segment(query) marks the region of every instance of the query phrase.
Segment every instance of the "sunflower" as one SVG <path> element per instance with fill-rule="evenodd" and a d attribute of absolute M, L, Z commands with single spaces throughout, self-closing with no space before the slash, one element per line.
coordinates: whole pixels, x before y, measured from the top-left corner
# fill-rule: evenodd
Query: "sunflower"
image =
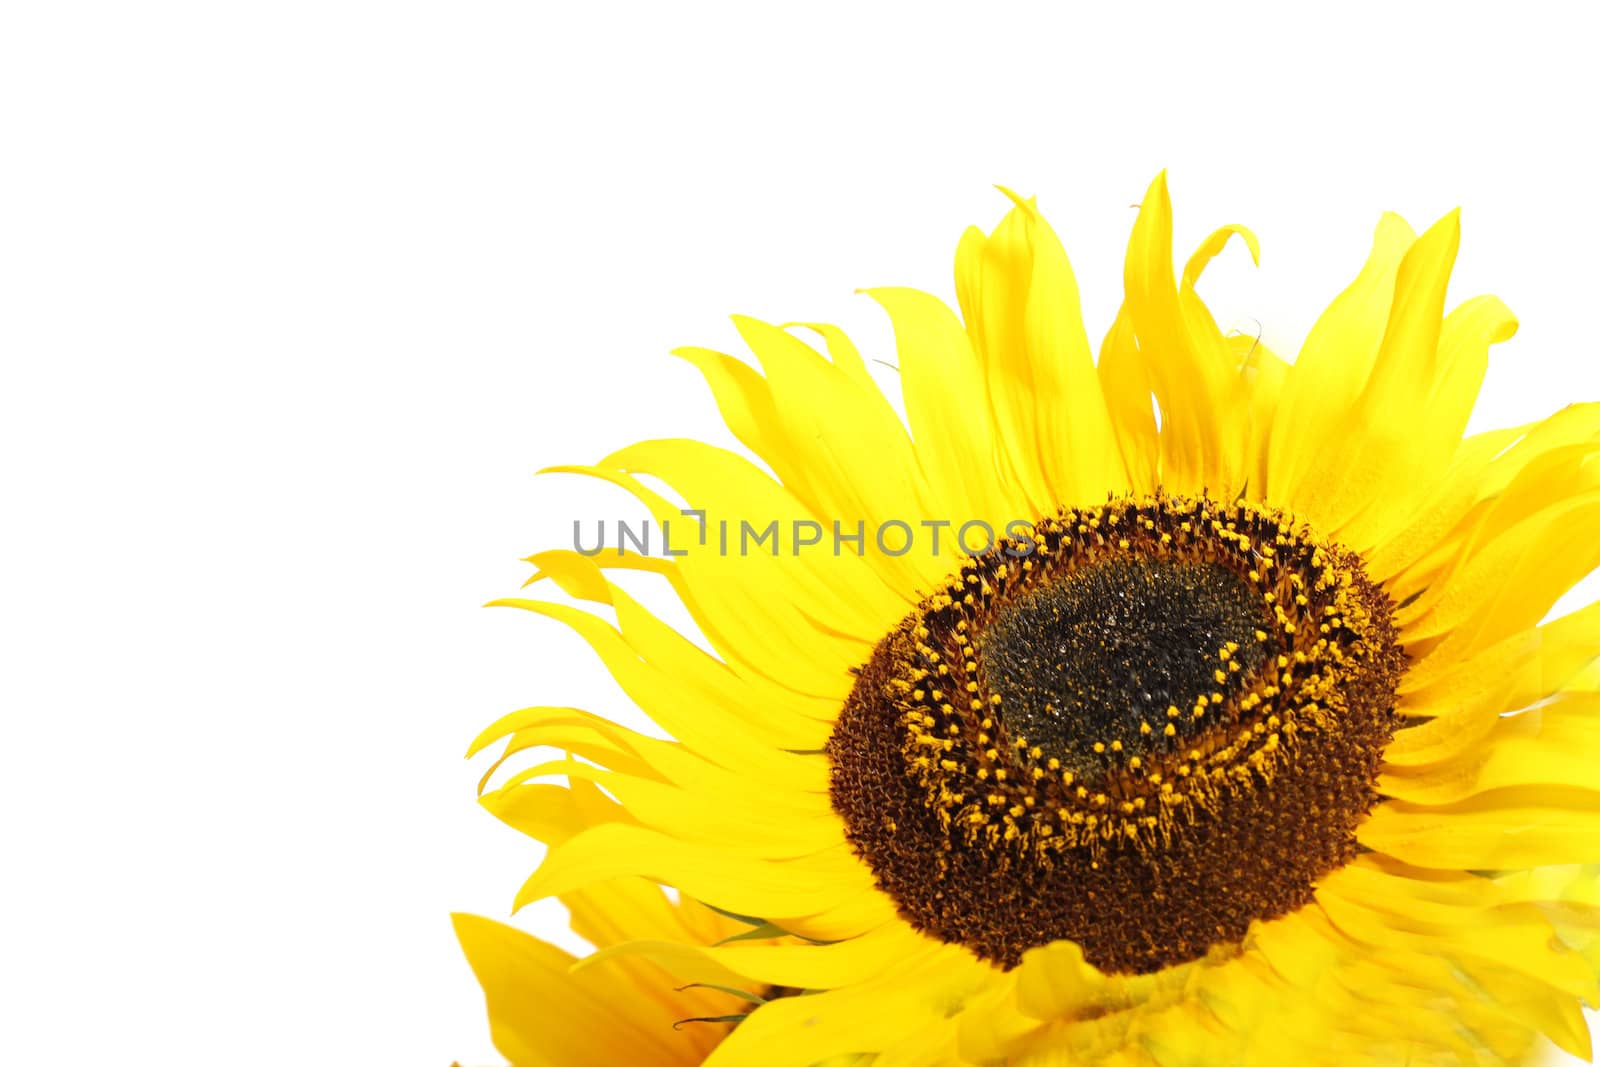
<path fill-rule="evenodd" d="M 955 258 L 960 313 L 913 289 L 871 290 L 894 325 L 904 423 L 839 329 L 735 320 L 762 370 L 715 351 L 688 349 L 734 435 L 767 466 L 692 440 L 647 440 L 573 471 L 613 483 L 644 503 L 673 544 L 665 556 L 560 548 L 531 556 L 540 579 L 597 610 L 533 598 L 498 601 L 569 625 L 667 737 L 646 736 L 579 709 L 534 706 L 501 719 L 473 749 L 559 751 L 482 796 L 493 813 L 550 847 L 515 904 L 561 895 L 597 951 L 579 961 L 486 919 L 461 918 L 462 945 L 486 988 L 497 1046 L 516 1064 L 917 1065 L 1503 1064 L 1528 1062 L 1554 1046 L 1589 1056 L 1583 1005 L 1600 1003 L 1600 605 L 1544 621 L 1559 597 L 1600 563 L 1600 405 L 1573 405 L 1535 424 L 1465 436 L 1490 346 L 1513 335 L 1516 320 L 1494 296 L 1445 307 L 1460 229 L 1454 212 L 1421 234 L 1386 214 L 1364 267 L 1317 321 L 1292 365 L 1250 337 L 1224 334 L 1195 290 L 1205 266 L 1235 237 L 1258 253 L 1248 229 L 1219 228 L 1176 273 L 1165 176 L 1144 197 L 1125 258 L 1125 301 L 1094 358 L 1067 256 L 1032 201 L 1018 198 L 994 232 L 966 231 Z M 668 581 L 711 650 L 668 626 L 612 580 L 620 568 Z"/>

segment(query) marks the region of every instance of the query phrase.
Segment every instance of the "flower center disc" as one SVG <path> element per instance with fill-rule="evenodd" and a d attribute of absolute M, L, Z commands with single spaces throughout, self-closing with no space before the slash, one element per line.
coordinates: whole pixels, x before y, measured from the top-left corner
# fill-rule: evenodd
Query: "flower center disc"
<path fill-rule="evenodd" d="M 1198 958 L 1215 945 L 1239 942 L 1252 921 L 1274 918 L 1310 902 L 1314 882 L 1356 854 L 1355 829 L 1375 802 L 1379 759 L 1394 730 L 1394 690 L 1405 660 L 1394 641 L 1389 598 L 1366 578 L 1357 556 L 1320 541 L 1279 512 L 1194 498 L 1160 497 L 1063 512 L 1036 525 L 1031 539 L 1007 540 L 971 560 L 879 643 L 846 702 L 828 745 L 832 798 L 852 845 L 909 923 L 1009 968 L 1030 948 L 1068 938 L 1103 972 L 1146 973 Z"/>

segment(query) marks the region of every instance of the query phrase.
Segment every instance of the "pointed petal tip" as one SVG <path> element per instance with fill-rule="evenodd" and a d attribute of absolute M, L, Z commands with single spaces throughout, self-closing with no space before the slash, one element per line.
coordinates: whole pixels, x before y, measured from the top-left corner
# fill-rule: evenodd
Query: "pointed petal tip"
<path fill-rule="evenodd" d="M 993 187 L 1010 200 L 1014 207 L 1030 215 L 1037 214 L 1036 197 L 1031 196 L 1025 197 L 1004 185 L 997 184 Z"/>
<path fill-rule="evenodd" d="M 451 912 L 449 916 L 453 931 L 464 950 L 470 949 L 467 943 L 469 938 L 477 939 L 506 924 L 481 915 L 464 912 Z M 471 953 L 467 952 L 470 960 Z"/>
<path fill-rule="evenodd" d="M 526 906 L 551 895 L 544 887 L 543 869 L 535 871 L 517 892 L 513 901 L 510 914 L 516 915 Z"/>
<path fill-rule="evenodd" d="M 1407 270 L 1406 264 L 1414 262 L 1420 267 L 1424 264 L 1432 264 L 1431 270 L 1442 270 L 1444 277 L 1448 277 L 1458 254 L 1460 242 L 1459 208 L 1441 217 L 1423 232 L 1407 252 L 1401 271 Z"/>
<path fill-rule="evenodd" d="M 1388 234 L 1402 235 L 1406 241 L 1416 240 L 1416 231 L 1404 217 L 1394 212 L 1385 211 L 1381 215 L 1375 230 L 1375 244 Z"/>
<path fill-rule="evenodd" d="M 1152 210 L 1159 214 L 1171 216 L 1171 202 L 1167 179 L 1167 172 L 1164 168 L 1157 174 L 1148 186 L 1145 196 L 1138 206 L 1142 217 L 1147 210 Z"/>
<path fill-rule="evenodd" d="M 1426 231 L 1430 233 L 1437 231 L 1443 235 L 1454 235 L 1459 236 L 1460 230 L 1461 207 L 1454 208 L 1441 217 Z"/>

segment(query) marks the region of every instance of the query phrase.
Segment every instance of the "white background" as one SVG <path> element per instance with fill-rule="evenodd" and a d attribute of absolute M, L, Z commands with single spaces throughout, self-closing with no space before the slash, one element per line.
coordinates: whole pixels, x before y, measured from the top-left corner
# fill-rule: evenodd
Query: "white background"
<path fill-rule="evenodd" d="M 1265 247 L 1259 273 L 1233 248 L 1205 287 L 1225 326 L 1255 327 L 1285 355 L 1359 264 L 1380 209 L 1401 210 L 1419 227 L 1464 204 L 1458 298 L 1495 290 L 1523 317 L 1521 336 L 1497 350 L 1477 425 L 1522 421 L 1600 391 L 1593 322 L 1597 225 L 1591 152 L 1597 80 L 1583 6 L 1278 5 L 890 7 L 281 2 L 269 4 L 9 4 L 0 27 L 0 403 L 4 571 L 0 1063 L 449 1064 L 493 1061 L 477 990 L 449 934 L 451 909 L 503 916 L 537 852 L 476 807 L 466 742 L 494 717 L 524 704 L 569 702 L 625 714 L 601 667 L 555 624 L 477 606 L 519 588 L 528 551 L 566 543 L 572 518 L 619 514 L 618 497 L 532 472 L 654 435 L 726 438 L 692 368 L 664 355 L 676 344 L 734 345 L 726 313 L 840 321 L 888 360 L 887 331 L 857 286 L 908 283 L 951 296 L 951 256 L 962 227 L 1000 219 L 998 181 L 1037 195 L 1074 256 L 1093 338 L 1110 323 L 1133 205 L 1158 169 L 1170 167 L 1181 252 L 1221 222 L 1253 224 Z M 540 905 L 518 920 L 548 933 L 560 916 Z"/>

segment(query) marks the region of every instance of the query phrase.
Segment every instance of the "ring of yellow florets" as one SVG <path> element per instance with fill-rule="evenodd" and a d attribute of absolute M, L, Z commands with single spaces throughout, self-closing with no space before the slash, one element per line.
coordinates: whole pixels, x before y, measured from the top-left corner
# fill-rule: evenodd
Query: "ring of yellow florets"
<path fill-rule="evenodd" d="M 1215 945 L 1239 940 L 1250 921 L 1280 915 L 1309 901 L 1313 881 L 1352 858 L 1355 828 L 1374 802 L 1379 755 L 1393 733 L 1393 689 L 1403 662 L 1393 640 L 1388 597 L 1366 580 L 1358 558 L 1318 539 L 1278 512 L 1196 498 L 1160 497 L 1065 511 L 964 564 L 882 641 L 861 674 L 829 743 L 833 798 L 854 847 L 914 926 L 1009 966 L 1028 948 L 1064 937 L 1080 942 L 1089 961 L 1108 971 L 1144 972 L 1198 957 Z"/>

